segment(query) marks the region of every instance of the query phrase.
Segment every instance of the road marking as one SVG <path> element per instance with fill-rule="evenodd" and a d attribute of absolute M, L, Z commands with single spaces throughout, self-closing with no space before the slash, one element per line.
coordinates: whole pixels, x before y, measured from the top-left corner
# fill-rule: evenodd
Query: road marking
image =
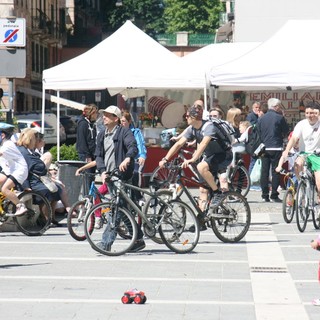
<path fill-rule="evenodd" d="M 0 298 L 0 302 L 14 303 L 18 302 L 43 303 L 57 303 L 61 304 L 74 303 L 78 303 L 85 304 L 83 303 L 92 304 L 118 304 L 123 305 L 120 303 L 120 299 L 58 299 L 28 298 L 11 298 L 13 299 L 7 298 Z M 251 306 L 255 304 L 253 302 L 231 301 L 217 301 L 203 300 L 199 301 L 181 300 L 154 300 L 148 299 L 146 305 L 151 304 L 172 304 L 191 305 L 189 304 L 196 305 L 249 305 Z"/>
<path fill-rule="evenodd" d="M 180 259 L 178 260 L 153 258 L 149 256 L 146 258 L 140 258 L 136 256 L 131 258 L 127 258 L 109 257 L 101 255 L 100 257 L 96 258 L 92 258 L 70 257 L 20 257 L 0 256 L 3 264 L 3 260 L 24 260 L 29 261 L 27 260 L 34 261 L 38 260 L 42 261 L 45 260 L 45 261 L 49 260 L 56 261 L 102 261 L 103 263 L 108 262 L 121 261 L 130 262 L 134 261 L 141 262 L 162 262 L 183 263 L 219 263 L 242 264 L 248 264 L 248 260 L 236 260 L 238 261 L 230 260 L 223 260 L 213 259 L 215 260 L 209 259 L 205 260 L 201 259 L 202 260 L 196 259 Z M 1 263 L 0 266 L 1 269 Z"/>
<path fill-rule="evenodd" d="M 164 282 L 162 281 L 171 282 L 210 282 L 215 283 L 219 282 L 236 283 L 249 283 L 252 281 L 249 279 L 210 279 L 206 278 L 202 279 L 196 278 L 161 278 L 149 277 L 151 278 L 145 277 L 114 277 L 92 276 L 33 276 L 9 276 L 4 275 L 0 277 L 0 279 L 5 280 L 9 279 L 10 280 L 64 280 L 62 281 L 69 280 L 87 280 L 91 281 L 95 280 L 100 281 L 133 281 L 131 280 L 140 281 L 157 281 Z"/>

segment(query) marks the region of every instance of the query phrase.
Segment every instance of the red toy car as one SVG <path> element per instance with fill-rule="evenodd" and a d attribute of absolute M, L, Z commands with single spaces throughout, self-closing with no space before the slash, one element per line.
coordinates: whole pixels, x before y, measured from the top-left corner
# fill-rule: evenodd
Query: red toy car
<path fill-rule="evenodd" d="M 126 291 L 122 297 L 121 300 L 123 304 L 130 304 L 133 302 L 136 304 L 144 304 L 147 300 L 147 299 L 144 292 L 141 291 L 136 289 L 133 289 Z"/>

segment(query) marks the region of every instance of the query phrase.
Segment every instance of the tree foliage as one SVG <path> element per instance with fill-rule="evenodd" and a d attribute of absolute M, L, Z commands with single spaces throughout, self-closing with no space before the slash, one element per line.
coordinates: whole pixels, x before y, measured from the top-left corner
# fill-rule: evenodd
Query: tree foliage
<path fill-rule="evenodd" d="M 224 11 L 224 5 L 218 0 L 164 0 L 165 8 L 165 14 L 166 30 L 168 33 L 172 33 L 180 31 L 186 31 L 190 33 L 214 33 L 219 26 L 219 14 Z"/>
<path fill-rule="evenodd" d="M 116 6 L 116 0 L 111 1 L 105 1 L 102 10 L 104 12 L 106 12 L 104 30 L 111 33 L 115 31 L 124 24 L 127 20 L 131 20 L 136 26 L 151 36 L 154 36 L 158 33 L 163 33 L 165 30 L 165 23 L 163 17 L 164 12 L 163 1 L 161 0 L 122 0 L 122 6 Z"/>
<path fill-rule="evenodd" d="M 131 20 L 138 27 L 152 37 L 160 33 L 173 33 L 181 31 L 186 31 L 190 33 L 214 33 L 219 26 L 219 14 L 224 11 L 224 5 L 218 0 L 122 0 L 122 6 L 116 6 L 117 0 L 101 1 L 101 10 L 104 22 L 104 32 L 112 33 L 122 26 L 127 20 Z"/>

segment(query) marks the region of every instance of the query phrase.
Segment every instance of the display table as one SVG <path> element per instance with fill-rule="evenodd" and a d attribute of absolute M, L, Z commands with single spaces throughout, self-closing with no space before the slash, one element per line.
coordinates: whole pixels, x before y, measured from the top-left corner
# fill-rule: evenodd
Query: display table
<path fill-rule="evenodd" d="M 147 158 L 145 163 L 144 172 L 144 186 L 147 187 L 149 182 L 150 177 L 152 173 L 158 165 L 161 160 L 161 159 L 165 157 L 168 151 L 168 150 L 162 148 L 158 146 L 149 146 L 151 147 L 147 147 Z M 244 154 L 242 155 L 246 168 L 250 167 L 249 166 L 250 161 L 250 157 L 248 154 Z"/>

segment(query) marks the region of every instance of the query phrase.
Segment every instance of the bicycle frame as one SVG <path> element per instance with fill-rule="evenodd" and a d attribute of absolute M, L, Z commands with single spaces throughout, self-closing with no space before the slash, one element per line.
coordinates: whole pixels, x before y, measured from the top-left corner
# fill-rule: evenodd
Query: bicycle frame
<path fill-rule="evenodd" d="M 138 191 L 148 195 L 151 197 L 156 198 L 161 204 L 169 206 L 172 210 L 172 207 L 162 199 L 155 194 L 157 193 L 147 191 L 141 188 L 124 182 L 120 180 L 117 180 L 112 182 L 116 190 L 116 205 L 119 205 L 120 199 L 120 198 L 124 199 L 135 212 L 140 216 L 142 220 L 149 228 L 153 228 L 154 226 L 156 230 L 157 230 L 161 224 L 162 220 L 164 216 L 161 218 L 159 222 L 155 225 L 151 222 L 150 221 L 145 214 L 128 195 L 125 191 L 124 189 L 128 188 L 129 189 Z"/>

